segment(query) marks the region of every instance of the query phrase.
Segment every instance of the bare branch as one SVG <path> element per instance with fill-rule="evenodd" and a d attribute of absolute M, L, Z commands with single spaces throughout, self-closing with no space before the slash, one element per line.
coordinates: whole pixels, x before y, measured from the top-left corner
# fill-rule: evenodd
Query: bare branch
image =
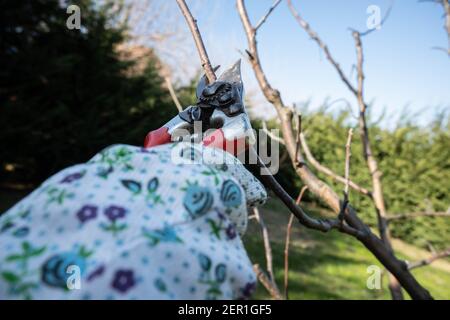
<path fill-rule="evenodd" d="M 350 179 L 349 181 L 350 169 L 351 147 L 352 136 L 353 134 L 353 130 L 351 127 L 348 132 L 348 136 L 345 148 L 346 152 L 345 153 L 345 170 L 344 177 L 345 181 L 344 188 L 344 199 L 342 203 L 342 209 L 341 207 L 340 217 L 341 221 L 345 221 L 345 215 L 347 212 L 347 208 L 349 201 L 349 187 Z"/>
<path fill-rule="evenodd" d="M 311 29 L 310 25 L 303 19 L 294 7 L 291 1 L 292 0 L 288 0 L 287 2 L 290 10 L 292 14 L 301 27 L 307 32 L 311 39 L 315 41 L 324 52 L 327 59 L 334 67 L 342 80 L 346 85 L 351 92 L 356 95 L 356 90 L 344 73 L 342 69 L 331 54 L 327 46 L 321 39 L 315 31 Z"/>
<path fill-rule="evenodd" d="M 430 293 L 422 287 L 407 269 L 404 262 L 397 259 L 393 253 L 359 218 L 355 210 L 349 205 L 346 210 L 346 219 L 347 225 L 336 219 L 326 219 L 318 220 L 310 218 L 303 211 L 290 197 L 271 175 L 262 174 L 261 178 L 285 204 L 301 223 L 308 227 L 323 231 L 328 231 L 335 228 L 342 232 L 351 234 L 363 243 L 388 270 L 394 274 L 413 299 L 432 299 Z M 247 51 L 255 76 L 262 91 L 267 100 L 275 107 L 281 122 L 281 128 L 288 153 L 298 175 L 311 191 L 337 213 L 340 213 L 340 200 L 336 193 L 326 184 L 315 176 L 306 165 L 295 167 L 296 162 L 304 163 L 302 154 L 298 151 L 298 159 L 295 159 L 295 140 L 291 122 L 292 116 L 292 111 L 284 105 L 279 91 L 271 87 L 261 66 L 254 29 L 250 21 L 245 7 L 244 0 L 237 0 L 237 9 L 247 37 L 249 49 Z"/>
<path fill-rule="evenodd" d="M 332 56 L 327 46 L 319 37 L 316 32 L 311 29 L 309 25 L 298 13 L 293 6 L 291 0 L 288 0 L 288 5 L 294 17 L 300 25 L 319 46 L 322 49 L 330 63 L 334 66 L 340 77 L 351 93 L 355 95 L 359 108 L 359 126 L 361 141 L 362 139 L 364 157 L 371 177 L 373 190 L 372 199 L 376 210 L 378 221 L 378 227 L 382 241 L 388 250 L 393 254 L 393 250 L 390 240 L 390 232 L 387 222 L 385 204 L 381 180 L 381 173 L 379 170 L 377 161 L 373 155 L 370 142 L 366 116 L 367 105 L 364 99 L 364 75 L 363 68 L 364 58 L 361 39 L 361 33 L 355 30 L 352 33 L 355 43 L 357 59 L 356 70 L 357 68 L 357 87 L 355 88 L 344 74 L 336 61 Z M 395 278 L 390 275 L 390 286 L 391 294 L 394 299 L 403 299 L 401 288 Z"/>
<path fill-rule="evenodd" d="M 302 133 L 300 136 L 301 145 L 307 159 L 310 164 L 320 172 L 330 176 L 335 180 L 342 183 L 346 184 L 346 180 L 344 177 L 340 176 L 335 173 L 330 169 L 324 166 L 315 159 L 311 152 L 307 143 L 305 135 Z M 360 186 L 352 181 L 350 179 L 348 183 L 350 187 L 364 195 L 371 197 L 371 192 L 368 190 Z"/>
<path fill-rule="evenodd" d="M 198 28 L 196 19 L 192 15 L 185 1 L 183 0 L 176 0 L 185 18 L 193 36 L 200 58 L 202 66 L 205 71 L 206 76 L 210 84 L 216 80 L 216 76 L 213 69 L 211 64 L 203 42 L 200 32 Z"/>
<path fill-rule="evenodd" d="M 178 111 L 180 112 L 184 109 L 183 108 L 181 104 L 176 95 L 175 91 L 173 87 L 172 82 L 169 71 L 168 70 L 164 70 L 163 72 L 164 74 L 163 78 L 164 78 L 166 85 L 169 91 L 171 97 Z"/>
<path fill-rule="evenodd" d="M 262 121 L 262 128 L 263 130 L 266 134 L 268 136 L 273 140 L 274 140 L 282 144 L 283 145 L 285 145 L 285 141 L 281 138 L 276 136 L 270 131 L 268 130 L 267 125 L 265 121 Z"/>
<path fill-rule="evenodd" d="M 259 210 L 256 206 L 253 209 L 255 217 L 257 221 L 260 225 L 263 237 L 266 259 L 267 269 L 269 276 L 270 281 L 274 282 L 275 285 L 275 280 L 273 270 L 273 261 L 272 252 L 268 230 L 261 215 L 260 216 Z"/>
<path fill-rule="evenodd" d="M 296 142 L 295 154 L 294 158 L 296 162 L 296 166 L 300 165 L 300 163 L 298 161 L 298 154 L 300 146 L 300 136 L 302 132 L 302 118 L 301 114 L 299 114 L 297 120 L 296 140 Z"/>
<path fill-rule="evenodd" d="M 450 57 L 450 4 L 448 0 L 441 0 L 442 5 L 443 5 L 446 18 L 446 21 L 445 26 L 448 37 L 448 54 Z"/>
<path fill-rule="evenodd" d="M 445 250 L 444 251 L 435 253 L 429 257 L 425 259 L 416 262 L 410 263 L 408 263 L 408 269 L 411 270 L 420 267 L 428 265 L 439 259 L 443 258 L 448 257 L 450 256 L 450 248 L 449 248 Z"/>
<path fill-rule="evenodd" d="M 258 264 L 254 264 L 253 267 L 254 272 L 255 272 L 258 279 L 263 285 L 272 297 L 276 300 L 282 300 L 282 297 L 278 289 L 279 288 L 274 287 L 273 282 L 270 281 L 270 280 Z"/>
<path fill-rule="evenodd" d="M 269 9 L 267 13 L 262 17 L 255 27 L 255 32 L 257 32 L 257 31 L 267 19 L 272 12 L 278 5 L 281 1 L 282 0 L 276 0 Z"/>
<path fill-rule="evenodd" d="M 284 289 L 285 299 L 289 299 L 288 293 L 289 273 L 288 275 L 289 269 L 289 250 L 291 231 L 294 218 L 294 214 L 291 214 L 287 225 L 286 234 L 285 246 L 284 255 Z M 297 198 L 296 203 L 299 206 L 301 202 L 304 194 L 308 187 L 306 185 L 304 186 L 303 186 Z"/>
<path fill-rule="evenodd" d="M 433 47 L 433 49 L 445 51 L 450 57 L 450 4 L 449 0 L 421 0 L 418 2 L 431 2 L 442 5 L 444 10 L 445 21 L 445 25 L 444 28 L 448 36 L 448 47 L 447 49 L 439 47 Z"/>
<path fill-rule="evenodd" d="M 311 217 L 299 206 L 296 203 L 278 182 L 270 173 L 270 172 L 264 165 L 258 155 L 255 156 L 257 160 L 257 164 L 262 170 L 260 178 L 265 182 L 265 184 L 270 186 L 272 190 L 289 209 L 296 217 L 301 224 L 308 228 L 324 232 L 328 232 L 334 229 L 336 229 L 343 233 L 351 235 L 359 239 L 367 236 L 366 231 L 361 231 L 345 224 L 342 224 L 340 220 L 336 219 L 330 219 L 326 218 L 322 219 L 316 219 Z M 249 152 L 255 152 L 254 149 L 250 149 Z"/>
<path fill-rule="evenodd" d="M 350 168 L 351 148 L 351 144 L 353 132 L 353 128 L 350 128 L 348 132 L 348 136 L 346 146 L 345 168 L 345 178 L 344 197 L 345 197 L 344 201 L 348 203 L 349 195 L 349 189 L 350 177 L 349 179 L 350 172 Z"/>
<path fill-rule="evenodd" d="M 369 29 L 364 32 L 361 33 L 361 36 L 365 36 L 377 30 L 382 27 L 389 17 L 393 7 L 394 1 L 395 0 L 392 0 L 390 5 L 389 7 L 377 28 Z"/>

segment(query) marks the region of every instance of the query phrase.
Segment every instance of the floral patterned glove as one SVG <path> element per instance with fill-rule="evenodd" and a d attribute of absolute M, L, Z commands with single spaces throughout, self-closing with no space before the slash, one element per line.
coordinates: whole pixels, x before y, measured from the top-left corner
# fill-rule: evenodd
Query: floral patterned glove
<path fill-rule="evenodd" d="M 87 163 L 70 167 L 54 175 L 28 196 L 0 217 L 0 299 L 236 299 L 249 297 L 254 289 L 256 279 L 240 237 L 245 231 L 247 223 L 247 206 L 263 203 L 267 195 L 262 185 L 230 154 L 221 150 L 183 143 L 174 143 L 147 149 L 117 144 L 104 150 Z"/>

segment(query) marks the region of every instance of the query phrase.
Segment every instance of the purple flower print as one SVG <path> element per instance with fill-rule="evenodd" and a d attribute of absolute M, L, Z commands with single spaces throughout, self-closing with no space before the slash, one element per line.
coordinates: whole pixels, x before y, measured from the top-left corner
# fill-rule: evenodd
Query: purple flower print
<path fill-rule="evenodd" d="M 63 178 L 60 182 L 61 183 L 70 183 L 77 180 L 81 179 L 85 174 L 85 173 L 83 170 L 82 172 L 78 172 L 70 174 Z"/>
<path fill-rule="evenodd" d="M 91 273 L 89 275 L 87 279 L 88 283 L 89 282 L 96 278 L 100 276 L 104 273 L 105 269 L 106 268 L 102 265 L 97 268 Z"/>
<path fill-rule="evenodd" d="M 136 280 L 133 271 L 129 269 L 121 269 L 117 270 L 114 276 L 111 286 L 116 290 L 122 293 L 126 292 L 130 289 L 136 284 Z"/>
<path fill-rule="evenodd" d="M 226 233 L 227 239 L 231 240 L 235 238 L 236 236 L 236 228 L 231 224 L 229 224 L 225 231 Z"/>
<path fill-rule="evenodd" d="M 237 299 L 241 300 L 245 300 L 250 298 L 254 292 L 256 288 L 256 283 L 254 282 L 249 282 L 244 286 L 245 287 L 240 289 L 242 293 L 242 295 Z"/>
<path fill-rule="evenodd" d="M 125 208 L 113 205 L 105 209 L 104 213 L 110 221 L 115 222 L 116 220 L 124 217 L 126 212 L 126 209 L 123 209 Z"/>
<path fill-rule="evenodd" d="M 90 205 L 84 205 L 76 214 L 80 222 L 84 223 L 89 220 L 93 219 L 97 217 L 97 213 L 98 209 L 96 206 Z"/>

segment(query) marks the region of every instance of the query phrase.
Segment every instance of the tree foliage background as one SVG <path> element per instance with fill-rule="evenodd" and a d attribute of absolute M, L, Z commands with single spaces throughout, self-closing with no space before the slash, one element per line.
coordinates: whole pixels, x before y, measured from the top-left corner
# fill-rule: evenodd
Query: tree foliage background
<path fill-rule="evenodd" d="M 127 39 L 127 25 L 119 23 L 115 20 L 121 7 L 113 6 L 107 1 L 101 4 L 86 0 L 73 1 L 81 7 L 81 30 L 69 30 L 66 26 L 67 13 L 58 1 L 46 0 L 4 1 L 0 5 L 0 183 L 2 187 L 20 184 L 36 185 L 55 172 L 67 166 L 86 161 L 102 148 L 115 143 L 141 145 L 145 135 L 148 131 L 159 127 L 177 112 L 160 76 L 158 56 L 150 52 L 143 68 L 132 72 L 139 61 L 122 57 L 119 48 Z M 401 121 L 396 128 L 389 130 L 374 123 L 370 129 L 381 170 L 388 211 L 392 214 L 431 210 L 446 211 L 450 203 L 450 119 L 448 114 L 441 114 L 426 127 L 416 126 L 413 121 Z M 325 109 L 303 113 L 303 126 L 312 152 L 318 161 L 342 175 L 344 171 L 344 146 L 351 119 L 349 112 L 330 113 Z M 393 235 L 423 247 L 432 244 L 439 249 L 449 242 L 450 219 L 425 217 L 392 222 Z M 354 139 L 352 146 L 351 179 L 363 186 L 370 186 L 370 178 L 362 156 L 360 139 Z M 301 185 L 289 162 L 284 162 L 277 178 L 295 198 Z M 371 202 L 355 192 L 350 192 L 351 201 L 365 220 L 375 227 L 376 217 Z M 195 103 L 195 78 L 186 86 L 177 88 L 177 93 L 183 105 Z M 339 190 L 344 188 L 319 172 L 320 176 Z M 254 120 L 254 127 L 259 128 L 261 122 Z M 306 201 L 317 201 L 307 195 Z M 276 127 L 277 123 L 269 123 L 270 127 Z"/>
<path fill-rule="evenodd" d="M 437 112 L 435 120 L 425 127 L 415 125 L 406 114 L 394 129 L 383 128 L 376 124 L 371 124 L 370 133 L 374 143 L 374 151 L 380 166 L 387 209 L 391 215 L 419 212 L 448 211 L 450 202 L 450 118 L 448 113 Z M 326 107 L 314 112 L 303 111 L 303 126 L 311 152 L 318 161 L 340 175 L 344 175 L 345 144 L 352 119 L 348 111 L 330 112 Z M 438 248 L 444 248 L 449 245 L 450 223 L 448 217 L 420 217 L 409 219 L 393 220 L 391 224 L 393 236 L 426 248 L 430 244 Z M 352 180 L 364 187 L 371 186 L 370 177 L 363 157 L 361 140 L 355 137 L 352 142 L 352 152 L 350 174 Z M 377 222 L 374 207 L 368 198 L 350 189 L 350 197 L 352 204 L 366 222 L 375 227 Z M 295 197 L 302 186 L 294 171 L 290 163 L 282 163 L 279 178 L 284 187 Z M 336 191 L 343 190 L 344 186 L 326 175 L 317 173 L 322 178 L 334 187 Z M 271 128 L 277 128 L 276 123 L 271 123 Z M 310 201 L 316 199 L 305 198 Z"/>
<path fill-rule="evenodd" d="M 126 38 L 126 26 L 113 23 L 119 9 L 110 4 L 99 5 L 87 0 L 72 1 L 81 8 L 81 30 L 70 30 L 66 27 L 67 11 L 54 0 L 26 0 L 22 1 L 5 1 L 0 4 L 0 27 L 2 31 L 0 49 L 0 129 L 0 158 L 1 164 L 0 181 L 39 182 L 63 167 L 84 161 L 104 147 L 113 143 L 126 143 L 140 145 L 149 129 L 163 124 L 167 118 L 174 115 L 176 111 L 170 102 L 170 98 L 162 87 L 154 56 L 150 57 L 144 69 L 139 74 L 127 72 L 137 62 L 121 58 L 117 48 Z"/>

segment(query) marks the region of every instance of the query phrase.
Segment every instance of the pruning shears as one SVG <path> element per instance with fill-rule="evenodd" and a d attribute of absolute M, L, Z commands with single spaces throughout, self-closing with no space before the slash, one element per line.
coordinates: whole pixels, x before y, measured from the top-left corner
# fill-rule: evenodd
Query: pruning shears
<path fill-rule="evenodd" d="M 245 109 L 243 98 L 244 92 L 240 68 L 240 59 L 228 69 L 214 82 L 209 85 L 205 74 L 201 77 L 196 90 L 197 101 L 195 105 L 189 106 L 160 128 L 148 133 L 143 146 L 147 148 L 176 141 L 189 141 L 196 140 L 206 146 L 218 147 L 235 155 L 241 154 L 248 147 L 248 143 L 255 141 L 254 136 L 248 115 Z M 213 70 L 217 71 L 218 67 Z"/>

